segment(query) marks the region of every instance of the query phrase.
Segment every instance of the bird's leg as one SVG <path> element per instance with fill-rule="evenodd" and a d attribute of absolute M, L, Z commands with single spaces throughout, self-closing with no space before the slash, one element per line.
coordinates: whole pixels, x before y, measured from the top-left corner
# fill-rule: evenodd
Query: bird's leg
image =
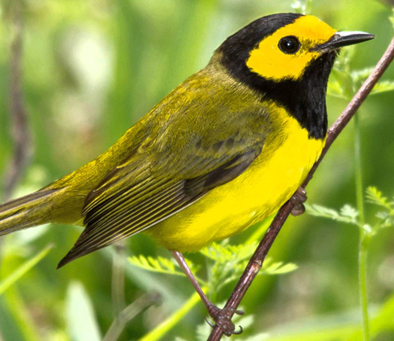
<path fill-rule="evenodd" d="M 304 188 L 300 186 L 290 199 L 291 202 L 293 202 L 294 206 L 291 212 L 292 216 L 297 216 L 302 214 L 305 212 L 305 208 L 303 204 L 307 199 L 307 197 L 306 192 Z"/>
<path fill-rule="evenodd" d="M 238 334 L 242 333 L 242 327 L 240 327 L 240 331 L 235 331 L 235 326 L 231 320 L 232 315 L 235 313 L 241 315 L 245 313 L 240 310 L 236 310 L 232 308 L 226 308 L 220 309 L 209 300 L 201 288 L 193 274 L 187 264 L 181 252 L 175 251 L 171 251 L 171 252 L 179 265 L 182 269 L 190 281 L 201 298 L 207 309 L 209 314 L 218 326 L 222 329 L 224 334 L 228 336 L 234 334 Z M 208 324 L 214 326 L 207 320 Z"/>

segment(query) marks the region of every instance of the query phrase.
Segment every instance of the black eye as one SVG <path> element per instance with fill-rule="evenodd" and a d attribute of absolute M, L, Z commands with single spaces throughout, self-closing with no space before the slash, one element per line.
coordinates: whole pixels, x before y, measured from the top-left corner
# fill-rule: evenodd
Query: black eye
<path fill-rule="evenodd" d="M 278 45 L 281 51 L 287 54 L 295 54 L 299 49 L 301 45 L 298 39 L 294 36 L 288 36 L 286 37 L 285 37 L 280 40 Z"/>

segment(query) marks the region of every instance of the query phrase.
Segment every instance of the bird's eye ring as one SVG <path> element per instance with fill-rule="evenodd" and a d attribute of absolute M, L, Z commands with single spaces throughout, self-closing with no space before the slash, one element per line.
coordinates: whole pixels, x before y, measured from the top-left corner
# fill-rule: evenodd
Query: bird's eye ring
<path fill-rule="evenodd" d="M 294 36 L 285 36 L 287 37 L 283 37 L 279 42 L 278 46 L 280 50 L 286 54 L 294 54 L 300 49 L 301 45 L 298 39 Z"/>

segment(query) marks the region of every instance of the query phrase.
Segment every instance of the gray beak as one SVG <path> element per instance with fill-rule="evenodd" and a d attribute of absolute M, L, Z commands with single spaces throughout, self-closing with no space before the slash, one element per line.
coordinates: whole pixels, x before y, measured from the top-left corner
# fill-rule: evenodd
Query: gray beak
<path fill-rule="evenodd" d="M 348 32 L 338 32 L 331 37 L 327 42 L 319 45 L 312 49 L 315 50 L 325 52 L 331 51 L 341 47 L 356 44 L 373 39 L 376 37 L 372 34 L 367 33 L 358 31 L 352 31 Z"/>

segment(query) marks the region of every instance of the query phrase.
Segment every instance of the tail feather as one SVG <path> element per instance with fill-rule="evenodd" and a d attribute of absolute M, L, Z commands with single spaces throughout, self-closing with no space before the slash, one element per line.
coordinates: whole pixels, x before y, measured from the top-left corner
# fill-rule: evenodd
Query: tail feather
<path fill-rule="evenodd" d="M 50 202 L 49 197 L 59 190 L 56 189 L 43 189 L 18 199 L 11 201 L 0 206 L 0 236 L 2 236 L 15 231 L 49 222 L 48 215 L 44 213 L 49 209 Z"/>

